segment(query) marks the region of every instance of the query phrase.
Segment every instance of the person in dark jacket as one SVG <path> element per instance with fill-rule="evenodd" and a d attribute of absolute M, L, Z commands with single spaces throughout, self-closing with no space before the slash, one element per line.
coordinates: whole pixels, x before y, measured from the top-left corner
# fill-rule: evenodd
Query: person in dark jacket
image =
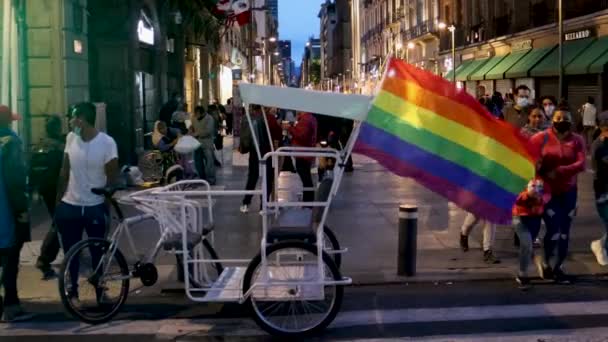
<path fill-rule="evenodd" d="M 45 178 L 41 182 L 38 188 L 39 192 L 45 203 L 50 217 L 54 217 L 57 193 L 57 183 L 62 165 L 65 141 L 65 137 L 62 133 L 62 124 L 61 119 L 57 116 L 51 116 L 46 123 L 46 129 L 47 137 L 44 142 L 44 148 L 46 153 Z M 52 222 L 50 228 L 43 241 L 40 251 L 40 255 L 37 260 L 36 267 L 43 273 L 43 280 L 48 280 L 53 278 L 57 275 L 50 264 L 56 259 L 60 248 L 59 240 L 55 224 Z"/>
<path fill-rule="evenodd" d="M 22 142 L 10 126 L 12 121 L 19 119 L 18 115 L 12 113 L 7 106 L 0 105 L 0 263 L 0 282 L 4 290 L 5 299 L 0 298 L 0 315 L 3 321 L 13 322 L 31 319 L 33 315 L 24 311 L 20 304 L 17 288 L 17 280 L 21 250 L 24 243 L 31 240 L 27 192 L 25 163 L 23 159 Z"/>

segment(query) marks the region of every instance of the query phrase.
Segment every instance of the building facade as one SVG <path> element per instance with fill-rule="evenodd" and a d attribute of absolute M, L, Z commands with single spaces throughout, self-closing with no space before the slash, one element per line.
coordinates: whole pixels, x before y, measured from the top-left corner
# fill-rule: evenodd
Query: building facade
<path fill-rule="evenodd" d="M 450 80 L 453 74 L 452 65 L 456 65 L 456 78 L 459 87 L 465 88 L 471 95 L 478 95 L 479 88 L 490 94 L 497 90 L 500 94 L 511 93 L 520 83 L 532 88 L 532 96 L 536 98 L 548 95 L 567 99 L 572 110 L 578 109 L 586 100 L 587 96 L 593 96 L 599 108 L 607 108 L 608 102 L 606 89 L 606 65 L 608 61 L 608 0 L 575 0 L 563 2 L 564 24 L 563 49 L 564 87 L 559 89 L 559 42 L 556 1 L 548 0 L 507 1 L 441 0 L 440 20 L 455 24 L 456 60 L 451 61 L 449 32 L 440 33 L 440 70 Z"/>
<path fill-rule="evenodd" d="M 347 0 L 327 0 L 321 7 L 319 14 L 320 21 L 321 69 L 321 76 L 323 88 L 327 90 L 344 92 L 351 90 L 353 77 L 352 68 L 352 50 L 351 3 Z"/>

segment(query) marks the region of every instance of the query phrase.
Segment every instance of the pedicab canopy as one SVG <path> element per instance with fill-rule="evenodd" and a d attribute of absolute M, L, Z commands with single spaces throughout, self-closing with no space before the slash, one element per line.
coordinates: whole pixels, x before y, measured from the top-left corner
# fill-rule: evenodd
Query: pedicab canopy
<path fill-rule="evenodd" d="M 376 160 L 389 170 L 401 176 L 413 178 L 422 185 L 453 202 L 461 208 L 493 223 L 508 224 L 512 218 L 512 208 L 519 193 L 525 189 L 528 181 L 534 177 L 537 153 L 518 129 L 492 115 L 474 98 L 441 77 L 417 68 L 397 59 L 391 59 L 387 63 L 379 91 L 373 99 L 367 96 L 342 94 L 244 84 L 240 85 L 243 102 L 328 115 L 362 121 L 355 150 Z"/>
<path fill-rule="evenodd" d="M 247 104 L 256 104 L 264 106 L 325 115 L 359 121 L 363 121 L 367 117 L 372 99 L 370 96 L 314 91 L 296 88 L 269 86 L 241 83 L 239 86 L 240 94 L 243 102 Z"/>

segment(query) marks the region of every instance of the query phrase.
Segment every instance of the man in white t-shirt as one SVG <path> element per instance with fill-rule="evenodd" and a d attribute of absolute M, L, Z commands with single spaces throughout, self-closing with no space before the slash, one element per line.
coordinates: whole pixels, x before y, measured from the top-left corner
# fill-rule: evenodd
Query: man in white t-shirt
<path fill-rule="evenodd" d="M 89 238 L 104 238 L 108 221 L 108 209 L 105 203 L 105 197 L 93 194 L 92 189 L 105 187 L 113 184 L 117 180 L 118 170 L 118 158 L 116 142 L 111 137 L 95 128 L 96 109 L 92 103 L 81 103 L 75 106 L 71 114 L 70 123 L 73 131 L 67 135 L 63 163 L 59 181 L 58 198 L 59 202 L 55 214 L 55 221 L 63 242 L 64 253 L 68 252 L 70 248 L 81 240 L 85 230 Z M 73 281 L 70 295 L 73 299 L 78 297 L 77 283 L 78 266 L 75 262 L 70 271 Z M 98 261 L 100 256 L 92 255 L 94 265 Z"/>
<path fill-rule="evenodd" d="M 593 135 L 595 131 L 597 124 L 596 120 L 597 118 L 597 109 L 594 104 L 594 97 L 589 96 L 587 101 L 581 108 L 583 124 L 583 135 L 586 141 L 586 145 L 589 149 L 593 141 Z"/>

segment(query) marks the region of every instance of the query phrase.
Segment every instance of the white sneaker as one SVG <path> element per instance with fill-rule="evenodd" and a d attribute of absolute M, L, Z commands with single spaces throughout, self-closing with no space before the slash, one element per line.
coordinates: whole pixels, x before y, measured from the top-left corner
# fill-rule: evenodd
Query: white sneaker
<path fill-rule="evenodd" d="M 604 266 L 608 265 L 608 255 L 605 247 L 602 242 L 604 242 L 601 240 L 596 240 L 591 242 L 590 247 L 591 251 L 592 251 L 596 258 L 598 263 L 602 266 Z"/>
<path fill-rule="evenodd" d="M 242 206 L 241 204 L 240 211 L 242 213 L 248 213 L 249 211 L 249 206 L 244 204 Z"/>

